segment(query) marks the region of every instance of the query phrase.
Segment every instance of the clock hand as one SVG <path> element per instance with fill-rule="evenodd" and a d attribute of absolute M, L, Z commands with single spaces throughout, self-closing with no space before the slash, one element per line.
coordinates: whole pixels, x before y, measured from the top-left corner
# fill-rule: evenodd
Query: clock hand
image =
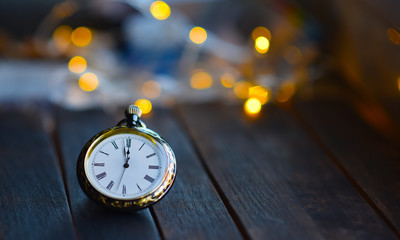
<path fill-rule="evenodd" d="M 122 174 L 118 182 L 116 190 L 118 190 L 119 187 L 125 172 L 126 168 L 124 167 Z"/>
<path fill-rule="evenodd" d="M 126 160 L 124 165 L 123 166 L 124 168 L 121 176 L 118 182 L 117 187 L 117 191 L 119 187 L 125 172 L 126 168 L 130 167 L 129 166 L 128 161 L 129 163 L 130 157 L 130 152 L 129 148 L 130 148 L 131 139 L 129 138 L 127 139 L 126 139 L 124 147 L 124 151 Z"/>
<path fill-rule="evenodd" d="M 131 157 L 127 157 L 126 160 L 125 165 L 124 163 L 123 168 L 124 166 L 122 174 L 118 182 L 116 190 L 118 190 L 119 187 L 125 172 L 126 168 L 130 167 L 129 166 L 128 162 L 130 158 Z M 127 155 L 129 156 L 128 153 Z M 128 151 L 129 153 L 129 150 Z"/>
<path fill-rule="evenodd" d="M 128 163 L 130 159 L 130 148 L 129 150 L 131 143 L 131 139 L 129 138 L 128 137 L 125 141 L 124 151 L 125 153 L 126 160 L 125 164 L 129 164 Z M 125 165 L 124 166 L 125 168 Z"/>

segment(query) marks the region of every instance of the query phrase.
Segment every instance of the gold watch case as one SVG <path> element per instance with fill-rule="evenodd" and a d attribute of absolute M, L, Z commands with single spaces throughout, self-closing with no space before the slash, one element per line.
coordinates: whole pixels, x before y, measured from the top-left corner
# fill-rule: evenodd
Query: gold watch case
<path fill-rule="evenodd" d="M 136 211 L 148 207 L 157 202 L 163 197 L 164 197 L 173 184 L 176 174 L 176 159 L 173 151 L 166 141 L 154 131 L 140 126 L 119 126 L 118 126 L 107 129 L 100 132 L 90 139 L 85 145 L 81 151 L 77 163 L 77 174 L 79 183 L 82 189 L 88 197 L 98 204 L 105 207 L 122 210 L 131 210 Z M 109 137 L 119 134 L 123 134 L 124 133 L 139 135 L 149 140 L 162 150 L 164 151 L 167 158 L 167 167 L 162 180 L 156 189 L 149 193 L 135 198 L 122 200 L 110 197 L 103 194 L 91 184 L 86 174 L 86 170 L 88 166 L 88 160 L 96 146 Z"/>

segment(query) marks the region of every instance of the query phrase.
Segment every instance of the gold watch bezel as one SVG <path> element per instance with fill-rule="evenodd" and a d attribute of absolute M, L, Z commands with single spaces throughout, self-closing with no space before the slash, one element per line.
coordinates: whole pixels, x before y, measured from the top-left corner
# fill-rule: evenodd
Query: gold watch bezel
<path fill-rule="evenodd" d="M 97 134 L 88 141 L 82 149 L 77 161 L 77 175 L 80 186 L 87 196 L 100 205 L 111 208 L 125 210 L 139 210 L 147 207 L 159 201 L 170 189 L 174 181 L 176 174 L 176 159 L 173 151 L 166 141 L 154 131 L 146 128 L 133 126 L 134 127 L 121 126 L 117 126 L 102 131 Z M 158 147 L 164 150 L 163 154 L 165 154 L 167 158 L 166 170 L 162 180 L 158 187 L 149 193 L 130 199 L 118 199 L 103 194 L 96 187 L 92 185 L 86 173 L 87 173 L 88 162 L 89 158 L 96 146 L 106 139 L 112 136 L 125 133 L 135 134 L 143 137 L 151 141 Z"/>

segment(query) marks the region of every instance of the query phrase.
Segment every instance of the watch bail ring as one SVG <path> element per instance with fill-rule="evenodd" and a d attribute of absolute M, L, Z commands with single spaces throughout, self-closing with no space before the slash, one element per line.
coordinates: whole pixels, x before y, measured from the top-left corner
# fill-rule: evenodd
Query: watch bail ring
<path fill-rule="evenodd" d="M 136 105 L 131 105 L 126 109 L 125 114 L 126 118 L 120 121 L 117 125 L 120 126 L 125 123 L 128 127 L 137 126 L 141 127 L 146 128 L 146 124 L 139 118 L 142 116 L 142 112 L 140 108 Z"/>

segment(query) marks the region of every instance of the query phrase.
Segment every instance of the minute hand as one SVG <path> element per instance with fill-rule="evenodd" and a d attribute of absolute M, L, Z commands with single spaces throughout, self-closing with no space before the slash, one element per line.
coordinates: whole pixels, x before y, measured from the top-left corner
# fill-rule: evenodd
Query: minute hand
<path fill-rule="evenodd" d="M 126 139 L 124 146 L 125 163 L 123 166 L 124 167 L 123 170 L 122 174 L 119 180 L 117 185 L 117 189 L 119 189 L 120 184 L 124 175 L 126 168 L 130 167 L 129 166 L 128 161 L 129 163 L 130 157 L 130 149 L 129 151 L 130 143 L 130 139 L 128 139 L 130 138 Z"/>

